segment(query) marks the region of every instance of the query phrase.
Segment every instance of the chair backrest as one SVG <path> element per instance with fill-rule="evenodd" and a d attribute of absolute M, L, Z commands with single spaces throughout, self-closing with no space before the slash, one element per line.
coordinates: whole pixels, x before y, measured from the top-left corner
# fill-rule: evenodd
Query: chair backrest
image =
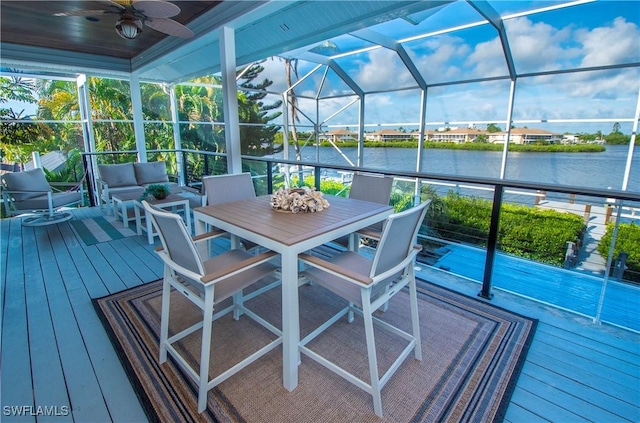
<path fill-rule="evenodd" d="M 198 251 L 188 232 L 182 217 L 177 214 L 156 208 L 145 201 L 142 201 L 146 214 L 146 218 L 150 218 L 159 235 L 164 250 L 167 254 L 169 259 L 177 265 L 201 276 L 205 273 L 202 261 Z M 179 272 L 178 272 L 181 276 L 187 277 Z M 193 281 L 199 284 L 200 281 Z M 194 279 L 186 277 L 190 280 Z"/>
<path fill-rule="evenodd" d="M 204 194 L 206 195 L 208 205 L 220 204 L 230 202 L 248 199 L 255 198 L 255 191 L 252 179 L 250 173 L 242 173 L 240 174 L 231 174 L 210 176 L 206 176 L 202 178 Z"/>
<path fill-rule="evenodd" d="M 410 209 L 391 215 L 386 222 L 379 242 L 374 257 L 371 270 L 371 277 L 381 274 L 397 265 L 410 255 L 415 244 L 417 235 L 426 213 L 431 200 L 428 200 Z M 398 275 L 395 275 L 378 284 L 383 286 L 391 282 Z"/>
<path fill-rule="evenodd" d="M 17 201 L 21 201 L 41 196 L 43 192 L 52 190 L 45 176 L 44 171 L 40 168 L 36 168 L 28 171 L 9 173 L 2 175 L 2 182 L 5 188 L 10 191 L 32 191 L 33 193 L 24 192 L 10 195 Z"/>
<path fill-rule="evenodd" d="M 354 173 L 349 194 L 349 198 L 373 202 L 388 205 L 390 198 L 393 181 L 393 177 L 379 175 Z"/>

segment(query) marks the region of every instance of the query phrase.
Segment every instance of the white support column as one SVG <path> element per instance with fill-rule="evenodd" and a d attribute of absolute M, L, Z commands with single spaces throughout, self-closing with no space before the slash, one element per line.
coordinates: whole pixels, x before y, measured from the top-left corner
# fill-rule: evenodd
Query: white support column
<path fill-rule="evenodd" d="M 84 151 L 88 153 L 92 153 L 96 152 L 96 147 L 94 134 L 91 117 L 91 107 L 89 93 L 89 89 L 87 85 L 87 78 L 85 74 L 80 74 L 76 80 L 80 118 L 82 122 L 82 126 L 84 146 Z M 97 186 L 97 156 L 91 155 L 88 160 L 92 179 L 91 184 L 92 188 Z M 97 196 L 97 191 L 94 191 L 93 195 L 95 204 L 100 204 L 100 200 Z"/>
<path fill-rule="evenodd" d="M 360 95 L 359 109 L 358 120 L 358 137 L 357 162 L 357 167 L 362 167 L 363 165 L 364 139 L 365 135 L 364 131 L 365 111 L 365 95 L 364 93 Z"/>
<path fill-rule="evenodd" d="M 147 162 L 147 153 L 144 129 L 144 124 L 142 110 L 142 103 L 139 77 L 135 74 L 130 74 L 130 90 L 133 115 L 134 131 L 136 143 L 136 147 L 139 162 Z"/>
<path fill-rule="evenodd" d="M 424 149 L 425 135 L 426 113 L 427 88 L 421 89 L 420 118 L 420 122 L 419 137 L 417 147 L 417 153 L 416 172 L 422 172 L 422 165 Z M 419 204 L 421 199 L 421 179 L 416 179 L 416 184 L 414 194 L 414 205 Z"/>
<path fill-rule="evenodd" d="M 507 118 L 507 122 L 505 130 L 505 137 L 502 158 L 500 174 L 500 179 L 504 179 L 506 176 L 506 171 L 508 155 L 508 148 L 510 143 L 511 129 L 511 124 L 513 120 L 513 111 L 516 83 L 515 79 L 511 81 L 509 100 L 508 105 Z"/>
<path fill-rule="evenodd" d="M 179 183 L 182 186 L 187 185 L 186 175 L 183 173 L 184 167 L 183 158 L 180 133 L 178 105 L 175 90 L 175 86 L 171 85 L 168 90 L 169 92 L 171 112 L 172 123 L 174 143 L 174 147 L 176 150 L 176 164 Z"/>
<path fill-rule="evenodd" d="M 223 106 L 225 121 L 225 136 L 228 173 L 242 173 L 242 168 L 238 108 L 237 93 L 236 70 L 235 43 L 235 38 L 234 29 L 227 27 L 220 28 L 220 58 L 222 75 L 223 97 Z"/>

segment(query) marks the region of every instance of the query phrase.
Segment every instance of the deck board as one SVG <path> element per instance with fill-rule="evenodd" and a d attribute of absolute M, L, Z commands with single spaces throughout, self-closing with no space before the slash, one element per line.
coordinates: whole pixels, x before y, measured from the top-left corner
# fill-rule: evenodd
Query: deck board
<path fill-rule="evenodd" d="M 38 248 L 24 248 L 25 295 L 27 315 L 29 348 L 31 352 L 31 366 L 33 381 L 33 387 L 36 405 L 49 406 L 53 405 L 70 410 L 70 403 L 67 393 L 55 332 L 53 328 L 52 315 L 44 283 L 44 271 L 41 267 L 41 259 L 38 253 Z M 23 241 L 25 246 L 37 245 L 50 250 L 49 238 L 43 228 L 26 228 L 23 232 Z M 61 421 L 72 421 L 71 415 L 60 416 Z"/>
<path fill-rule="evenodd" d="M 22 245 L 22 227 L 19 220 L 12 218 L 8 230 L 2 232 L 2 237 L 8 246 L 6 260 L 7 266 L 3 308 L 2 312 L 3 316 L 1 362 L 2 360 L 2 385 L 6 388 L 2 389 L 2 405 L 18 406 L 26 406 L 34 404 L 27 322 L 24 280 L 24 267 Z M 35 421 L 35 417 L 26 416 L 22 421 Z M 13 389 L 6 389 L 9 385 Z"/>
<path fill-rule="evenodd" d="M 72 405 L 73 421 L 146 421 L 144 413 L 90 300 L 128 287 L 156 280 L 162 276 L 162 262 L 143 236 L 135 236 L 87 247 L 77 237 L 68 222 L 37 229 L 22 227 L 18 219 L 2 219 L 1 224 L 0 268 L 2 275 L 0 286 L 2 337 L 2 385 L 13 389 L 3 389 L 2 405 Z M 494 289 L 493 304 L 541 320 L 505 417 L 505 422 L 621 421 L 640 422 L 640 335 L 614 326 L 593 324 L 590 319 Z M 479 283 L 426 267 L 417 273 L 420 277 L 474 297 L 480 289 Z M 78 218 L 100 215 L 99 208 L 84 208 L 77 211 Z M 538 282 L 533 274 L 529 282 Z M 3 415 L 3 421 L 15 421 Z M 24 421 L 36 421 L 31 416 Z"/>
<path fill-rule="evenodd" d="M 144 413 L 108 337 L 92 304 L 91 299 L 110 294 L 103 283 L 94 283 L 99 279 L 96 271 L 80 253 L 84 251 L 79 245 L 74 233 L 68 225 L 58 225 L 67 248 L 54 249 L 54 253 L 61 269 L 65 269 L 63 274 L 71 302 L 97 379 L 112 421 L 145 421 Z"/>

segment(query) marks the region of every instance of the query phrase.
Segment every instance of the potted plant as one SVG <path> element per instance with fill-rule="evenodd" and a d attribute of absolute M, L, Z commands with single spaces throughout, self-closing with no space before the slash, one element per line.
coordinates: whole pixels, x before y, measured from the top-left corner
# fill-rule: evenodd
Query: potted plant
<path fill-rule="evenodd" d="M 149 184 L 146 188 L 140 199 L 143 200 L 149 196 L 151 196 L 158 200 L 165 199 L 170 193 L 169 189 L 167 185 L 159 184 Z"/>

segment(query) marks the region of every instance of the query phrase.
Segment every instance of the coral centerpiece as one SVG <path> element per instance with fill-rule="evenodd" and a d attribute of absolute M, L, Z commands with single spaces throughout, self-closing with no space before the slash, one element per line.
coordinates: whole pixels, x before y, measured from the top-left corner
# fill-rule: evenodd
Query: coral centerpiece
<path fill-rule="evenodd" d="M 270 205 L 274 210 L 292 213 L 318 212 L 330 207 L 329 202 L 323 198 L 323 193 L 307 187 L 301 188 L 281 188 L 271 196 Z"/>

